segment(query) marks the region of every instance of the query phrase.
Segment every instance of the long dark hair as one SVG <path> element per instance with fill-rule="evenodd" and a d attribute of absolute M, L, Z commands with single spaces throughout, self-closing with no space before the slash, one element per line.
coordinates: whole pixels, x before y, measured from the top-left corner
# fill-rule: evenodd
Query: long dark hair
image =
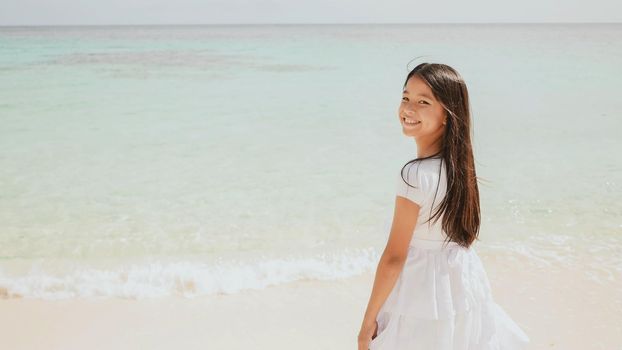
<path fill-rule="evenodd" d="M 445 197 L 438 206 L 436 210 L 426 222 L 434 219 L 435 223 L 443 214 L 442 229 L 447 235 L 447 241 L 453 241 L 467 248 L 478 238 L 480 223 L 480 201 L 471 140 L 471 121 L 468 91 L 465 82 L 458 72 L 448 65 L 433 63 L 421 63 L 409 72 L 404 83 L 404 89 L 409 79 L 415 75 L 423 80 L 431 89 L 436 99 L 440 101 L 447 114 L 447 118 L 440 152 L 434 155 L 411 160 L 402 167 L 402 178 L 409 186 L 414 187 L 404 180 L 403 170 L 408 164 L 418 162 L 430 158 L 440 158 L 439 177 L 443 161 L 446 165 L 447 191 Z M 434 207 L 435 194 L 430 213 Z"/>

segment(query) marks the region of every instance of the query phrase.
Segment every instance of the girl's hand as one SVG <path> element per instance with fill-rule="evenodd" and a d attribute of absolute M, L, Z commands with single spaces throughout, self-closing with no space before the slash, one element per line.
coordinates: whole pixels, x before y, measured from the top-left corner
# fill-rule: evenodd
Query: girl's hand
<path fill-rule="evenodd" d="M 358 350 L 369 350 L 369 344 L 377 335 L 377 323 L 375 320 L 371 322 L 366 322 L 364 321 L 359 332 L 358 339 Z"/>

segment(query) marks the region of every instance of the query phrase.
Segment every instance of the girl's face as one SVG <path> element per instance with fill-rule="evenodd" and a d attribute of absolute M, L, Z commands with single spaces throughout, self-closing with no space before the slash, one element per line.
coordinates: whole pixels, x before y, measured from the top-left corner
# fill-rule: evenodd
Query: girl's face
<path fill-rule="evenodd" d="M 399 118 L 401 124 L 405 135 L 417 138 L 428 138 L 435 139 L 443 134 L 446 121 L 446 115 L 445 110 L 438 100 L 434 96 L 430 88 L 422 79 L 415 75 L 409 79 L 403 92 L 398 114 Z"/>

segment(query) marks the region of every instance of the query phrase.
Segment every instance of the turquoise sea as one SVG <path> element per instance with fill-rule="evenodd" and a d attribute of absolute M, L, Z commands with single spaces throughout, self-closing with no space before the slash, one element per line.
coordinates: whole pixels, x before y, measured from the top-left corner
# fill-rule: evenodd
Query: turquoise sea
<path fill-rule="evenodd" d="M 397 112 L 405 76 L 418 62 L 441 62 L 455 67 L 465 79 L 470 93 L 474 128 L 473 137 L 483 221 L 477 249 L 483 254 L 535 263 L 541 270 L 576 266 L 590 275 L 595 283 L 607 283 L 622 291 L 622 157 L 622 100 L 617 96 L 622 69 L 622 24 L 478 25 L 369 25 L 344 25 L 0 27 L 0 296 L 53 299 L 92 297 L 144 298 L 171 295 L 194 296 L 234 292 L 306 279 L 342 279 L 374 269 L 390 230 L 397 175 L 403 164 L 416 156 L 416 143 L 402 134 Z"/>

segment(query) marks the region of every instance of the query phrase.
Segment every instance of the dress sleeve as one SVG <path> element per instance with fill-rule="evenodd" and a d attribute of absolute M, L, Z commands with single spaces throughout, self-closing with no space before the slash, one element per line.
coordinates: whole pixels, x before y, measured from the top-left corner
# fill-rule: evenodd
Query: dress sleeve
<path fill-rule="evenodd" d="M 426 187 L 427 183 L 423 169 L 419 169 L 419 164 L 415 163 L 411 163 L 402 169 L 403 177 L 398 169 L 396 192 L 397 196 L 405 197 L 406 198 L 422 207 L 425 200 L 427 191 Z M 404 180 L 408 181 L 409 185 Z"/>

